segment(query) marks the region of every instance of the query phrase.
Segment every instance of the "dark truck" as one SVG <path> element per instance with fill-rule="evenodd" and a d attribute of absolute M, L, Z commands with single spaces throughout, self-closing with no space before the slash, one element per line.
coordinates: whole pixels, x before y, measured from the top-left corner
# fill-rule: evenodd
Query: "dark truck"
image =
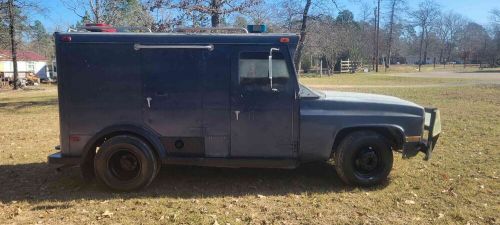
<path fill-rule="evenodd" d="M 84 178 L 97 178 L 112 189 L 126 191 L 139 189 L 150 184 L 163 164 L 228 167 L 295 168 L 303 163 L 333 160 L 338 176 L 348 184 L 370 186 L 385 180 L 393 166 L 393 151 L 400 151 L 405 158 L 415 156 L 419 151 L 429 157 L 440 134 L 440 118 L 438 109 L 424 108 L 411 102 L 388 96 L 345 92 L 318 92 L 299 84 L 293 62 L 293 58 L 299 37 L 295 34 L 208 34 L 164 33 L 119 33 L 69 32 L 55 34 L 57 64 L 60 119 L 60 152 L 48 156 L 49 163 L 80 167 Z"/>

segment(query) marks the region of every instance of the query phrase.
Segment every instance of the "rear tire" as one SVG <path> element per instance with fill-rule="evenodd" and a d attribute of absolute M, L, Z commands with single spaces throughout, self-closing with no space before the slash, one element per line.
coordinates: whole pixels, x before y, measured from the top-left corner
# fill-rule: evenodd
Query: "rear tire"
<path fill-rule="evenodd" d="M 365 186 L 372 186 L 380 183 L 386 180 L 392 168 L 393 162 L 393 156 L 390 142 L 383 136 L 372 131 L 357 131 L 347 135 L 341 142 L 334 153 L 335 168 L 340 178 L 347 184 Z"/>
<path fill-rule="evenodd" d="M 113 190 L 122 191 L 133 191 L 148 186 L 156 176 L 159 170 L 159 166 L 157 158 L 155 154 L 149 145 L 139 138 L 127 135 L 120 135 L 112 138 L 103 143 L 96 155 L 94 165 L 95 174 L 99 181 L 100 181 Z"/>

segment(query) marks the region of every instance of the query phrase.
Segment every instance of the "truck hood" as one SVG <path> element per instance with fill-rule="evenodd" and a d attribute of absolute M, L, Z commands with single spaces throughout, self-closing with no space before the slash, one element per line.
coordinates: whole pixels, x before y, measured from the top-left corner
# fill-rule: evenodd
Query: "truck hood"
<path fill-rule="evenodd" d="M 332 111 L 341 111 L 355 113 L 369 113 L 380 112 L 376 114 L 385 114 L 396 113 L 409 114 L 414 116 L 423 117 L 424 115 L 424 111 L 423 107 L 411 102 L 396 97 L 383 95 L 351 92 L 331 91 L 318 91 L 307 88 L 302 88 L 305 86 L 301 86 L 301 93 L 299 93 L 301 98 L 301 110 L 311 110 L 318 112 L 318 110 L 325 112 L 325 110 Z"/>
<path fill-rule="evenodd" d="M 401 99 L 396 97 L 383 95 L 373 94 L 361 93 L 351 92 L 329 91 L 324 91 L 324 99 L 326 100 L 340 102 L 364 103 L 386 104 L 397 105 L 415 107 L 420 107 L 420 106 L 412 102 Z"/>

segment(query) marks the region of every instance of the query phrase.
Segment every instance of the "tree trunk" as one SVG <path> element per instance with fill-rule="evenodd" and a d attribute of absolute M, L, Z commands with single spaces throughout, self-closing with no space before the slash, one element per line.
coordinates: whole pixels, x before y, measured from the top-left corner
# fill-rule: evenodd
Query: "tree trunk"
<path fill-rule="evenodd" d="M 393 29 L 395 10 L 396 0 L 392 0 L 391 10 L 390 15 L 389 30 L 389 34 L 387 46 L 387 63 L 386 68 L 389 68 L 391 63 L 391 57 L 392 51 L 391 53 L 392 41 Z"/>
<path fill-rule="evenodd" d="M 14 4 L 13 0 L 9 0 L 8 4 L 9 12 L 9 23 L 10 21 L 9 28 L 9 32 L 11 43 L 12 62 L 13 64 L 13 84 L 14 84 L 13 88 L 14 90 L 18 89 L 18 78 L 17 57 L 17 49 L 15 37 L 15 25 Z"/>
<path fill-rule="evenodd" d="M 372 65 L 372 70 L 375 70 L 376 59 L 377 39 L 377 31 L 376 33 L 377 27 L 377 10 L 378 9 L 374 8 L 374 24 L 373 41 L 374 41 L 373 44 L 374 48 L 373 48 Z"/>
<path fill-rule="evenodd" d="M 212 27 L 218 27 L 220 24 L 220 9 L 221 5 L 220 4 L 220 0 L 211 0 L 211 2 L 210 6 L 212 9 L 213 10 L 211 14 L 211 23 Z"/>
<path fill-rule="evenodd" d="M 100 23 L 101 18 L 100 17 L 100 2 L 99 0 L 95 0 L 95 11 L 94 13 L 95 19 L 94 23 Z"/>
<path fill-rule="evenodd" d="M 380 10 L 380 0 L 378 0 L 377 12 L 376 29 L 376 58 L 375 71 L 378 72 L 379 60 L 379 34 Z"/>
<path fill-rule="evenodd" d="M 428 32 L 427 30 L 426 35 L 424 43 L 424 65 L 427 64 L 428 49 L 429 43 Z"/>
<path fill-rule="evenodd" d="M 424 39 L 425 31 L 425 23 L 423 27 L 422 25 L 422 31 L 420 43 L 419 50 L 419 57 L 418 68 L 419 72 L 421 71 L 422 59 L 422 51 Z"/>
<path fill-rule="evenodd" d="M 443 63 L 443 57 L 444 47 L 442 46 L 440 50 L 439 59 L 439 63 Z"/>
<path fill-rule="evenodd" d="M 297 68 L 299 68 L 299 64 L 301 60 L 302 51 L 304 46 L 305 38 L 306 40 L 307 28 L 307 24 L 308 12 L 312 2 L 312 0 L 307 0 L 306 3 L 303 13 L 302 22 L 300 32 L 300 37 L 295 55 L 294 60 L 296 69 Z"/>
<path fill-rule="evenodd" d="M 211 15 L 211 21 L 212 27 L 218 27 L 220 24 L 220 15 L 221 14 L 215 13 Z"/>

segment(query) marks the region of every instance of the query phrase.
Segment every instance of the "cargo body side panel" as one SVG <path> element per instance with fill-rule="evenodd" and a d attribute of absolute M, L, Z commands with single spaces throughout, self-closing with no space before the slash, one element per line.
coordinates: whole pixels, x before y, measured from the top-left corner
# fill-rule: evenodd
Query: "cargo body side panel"
<path fill-rule="evenodd" d="M 139 59 L 138 55 L 134 50 L 132 44 L 120 43 L 85 43 L 72 42 L 68 43 L 59 43 L 57 61 L 59 69 L 59 90 L 61 114 L 61 142 L 64 155 L 80 155 L 84 145 L 96 133 L 105 127 L 117 124 L 142 124 L 142 93 L 140 72 L 138 68 Z"/>

